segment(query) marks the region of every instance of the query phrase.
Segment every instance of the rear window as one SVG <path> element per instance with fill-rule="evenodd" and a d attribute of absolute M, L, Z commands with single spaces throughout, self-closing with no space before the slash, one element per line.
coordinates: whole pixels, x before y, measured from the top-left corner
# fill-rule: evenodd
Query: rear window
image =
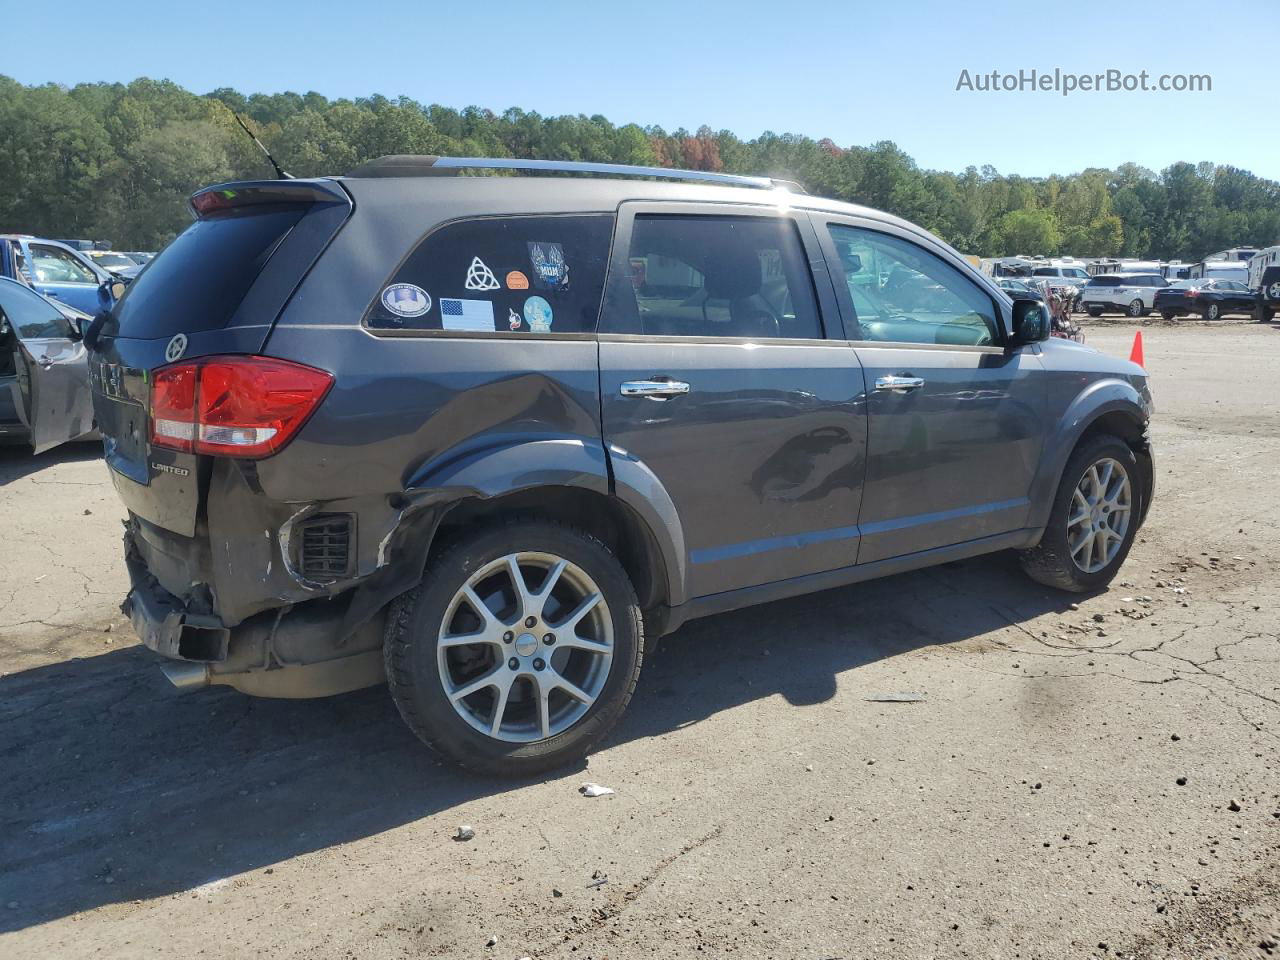
<path fill-rule="evenodd" d="M 443 331 L 451 333 L 502 333 L 506 334 L 591 333 L 596 329 L 614 222 L 611 213 L 575 216 L 528 216 L 494 217 L 460 221 L 445 226 L 426 236 L 379 292 L 365 316 L 369 328 Z"/>
<path fill-rule="evenodd" d="M 1121 278 L 1113 275 L 1107 275 L 1105 276 L 1096 276 L 1089 281 L 1088 286 L 1095 287 L 1116 287 L 1121 285 Z"/>
<path fill-rule="evenodd" d="M 1033 271 L 1033 276 L 1058 276 L 1060 272 L 1055 268 L 1038 268 Z"/>
<path fill-rule="evenodd" d="M 128 338 L 149 339 L 167 338 L 177 333 L 203 332 L 225 327 L 274 251 L 306 212 L 309 205 L 293 204 L 286 207 L 241 210 L 194 222 L 145 267 L 116 308 L 104 333 Z"/>

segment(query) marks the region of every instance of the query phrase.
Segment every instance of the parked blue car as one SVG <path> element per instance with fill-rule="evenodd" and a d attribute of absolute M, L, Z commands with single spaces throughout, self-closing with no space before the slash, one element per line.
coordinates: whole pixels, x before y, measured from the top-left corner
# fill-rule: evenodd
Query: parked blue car
<path fill-rule="evenodd" d="M 23 235 L 0 235 L 0 276 L 26 283 L 43 295 L 56 299 L 93 316 L 99 309 L 99 286 L 112 278 L 109 272 L 95 264 L 82 253 L 60 242 Z"/>

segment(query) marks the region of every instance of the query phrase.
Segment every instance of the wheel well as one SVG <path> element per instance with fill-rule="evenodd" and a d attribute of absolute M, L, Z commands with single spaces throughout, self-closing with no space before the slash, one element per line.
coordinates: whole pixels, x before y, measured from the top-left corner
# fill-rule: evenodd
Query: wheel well
<path fill-rule="evenodd" d="M 1145 449 L 1145 426 L 1133 417 L 1121 411 L 1112 411 L 1099 417 L 1088 426 L 1077 442 L 1076 447 L 1095 436 L 1101 434 L 1115 435 L 1126 441 L 1137 453 Z"/>
<path fill-rule="evenodd" d="M 498 522 L 515 515 L 540 517 L 566 523 L 585 531 L 605 543 L 619 560 L 635 588 L 642 609 L 647 610 L 666 603 L 668 597 L 666 565 L 656 539 L 648 527 L 632 510 L 615 498 L 586 489 L 563 486 L 547 486 L 527 489 L 490 499 L 471 498 L 459 502 L 442 517 L 430 549 L 430 556 L 477 526 Z"/>
<path fill-rule="evenodd" d="M 1088 426 L 1077 442 L 1076 448 L 1093 437 L 1104 434 L 1120 437 L 1133 451 L 1142 473 L 1142 506 L 1139 514 L 1140 520 L 1144 519 L 1149 507 L 1154 483 L 1154 467 L 1149 447 L 1146 424 L 1124 411 L 1112 411 L 1099 417 Z"/>

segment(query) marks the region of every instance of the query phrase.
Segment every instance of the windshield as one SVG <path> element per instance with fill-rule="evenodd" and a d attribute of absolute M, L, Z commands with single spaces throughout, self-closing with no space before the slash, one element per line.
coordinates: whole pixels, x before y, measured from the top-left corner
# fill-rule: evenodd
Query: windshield
<path fill-rule="evenodd" d="M 114 253 L 105 253 L 101 254 L 93 254 L 93 259 L 100 265 L 106 267 L 133 267 L 138 265 L 137 262 L 122 254 Z"/>

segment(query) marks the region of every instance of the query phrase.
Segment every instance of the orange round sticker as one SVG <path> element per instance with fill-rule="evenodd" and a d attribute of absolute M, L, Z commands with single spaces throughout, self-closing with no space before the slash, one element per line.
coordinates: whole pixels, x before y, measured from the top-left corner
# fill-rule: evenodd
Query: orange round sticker
<path fill-rule="evenodd" d="M 509 289 L 518 290 L 524 290 L 529 288 L 529 281 L 525 274 L 519 271 L 511 271 L 506 276 L 506 284 Z"/>

